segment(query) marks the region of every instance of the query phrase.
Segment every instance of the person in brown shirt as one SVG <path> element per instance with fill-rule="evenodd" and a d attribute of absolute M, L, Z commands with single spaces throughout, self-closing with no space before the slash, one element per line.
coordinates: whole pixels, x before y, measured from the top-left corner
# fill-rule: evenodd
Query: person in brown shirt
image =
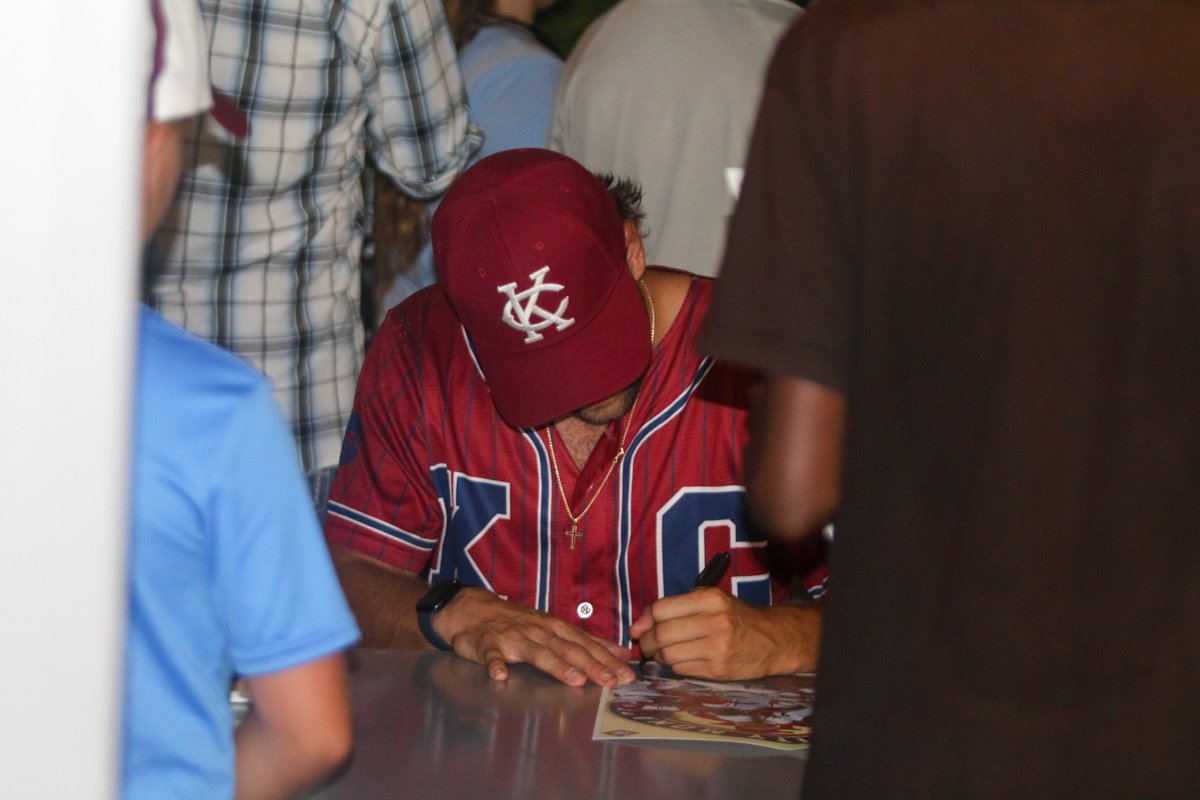
<path fill-rule="evenodd" d="M 805 778 L 805 798 L 1007 798 L 1194 797 L 1200 790 L 1200 494 L 1200 10 L 1195 3 L 936 0 L 843 0 L 817 4 L 784 38 L 771 68 L 717 295 L 703 343 L 713 354 L 770 372 L 746 466 L 752 510 L 780 537 L 807 536 L 833 515 L 837 524 L 815 712 L 815 739 Z"/>

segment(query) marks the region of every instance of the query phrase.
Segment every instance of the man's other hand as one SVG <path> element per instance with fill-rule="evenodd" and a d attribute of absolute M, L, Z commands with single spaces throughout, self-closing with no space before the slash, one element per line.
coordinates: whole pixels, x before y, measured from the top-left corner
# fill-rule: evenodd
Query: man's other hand
<path fill-rule="evenodd" d="M 500 598 L 482 589 L 466 588 L 433 619 L 437 634 L 451 644 L 458 655 L 484 665 L 492 678 L 501 681 L 508 680 L 508 664 L 527 663 L 569 685 L 580 686 L 589 681 L 608 687 L 634 680 L 636 674 L 627 662 L 633 655 L 629 649 L 593 636 L 563 620 Z"/>

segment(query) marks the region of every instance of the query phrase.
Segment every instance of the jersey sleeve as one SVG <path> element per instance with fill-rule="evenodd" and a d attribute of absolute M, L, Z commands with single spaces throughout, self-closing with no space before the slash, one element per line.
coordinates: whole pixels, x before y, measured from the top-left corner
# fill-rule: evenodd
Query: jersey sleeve
<path fill-rule="evenodd" d="M 224 473 L 210 500 L 213 505 L 214 595 L 219 619 L 226 629 L 234 669 L 241 674 L 255 675 L 293 667 L 348 647 L 358 640 L 358 631 L 339 584 L 319 528 L 293 441 L 283 422 L 265 380 L 239 405 L 219 446 L 226 447 Z"/>
<path fill-rule="evenodd" d="M 444 534 L 446 513 L 434 484 L 429 448 L 429 425 L 422 388 L 428 366 L 418 357 L 409 357 L 410 324 L 417 324 L 404 312 L 422 300 L 416 296 L 388 316 L 367 355 L 357 386 L 354 408 L 344 439 L 339 468 L 332 484 L 325 522 L 325 537 L 330 543 L 343 545 L 396 567 L 420 573 L 432 558 Z"/>

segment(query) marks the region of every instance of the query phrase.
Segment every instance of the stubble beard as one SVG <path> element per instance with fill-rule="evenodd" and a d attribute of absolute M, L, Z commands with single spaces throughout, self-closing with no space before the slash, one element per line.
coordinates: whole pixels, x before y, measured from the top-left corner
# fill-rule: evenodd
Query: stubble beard
<path fill-rule="evenodd" d="M 616 394 L 604 400 L 576 410 L 571 416 L 590 425 L 607 425 L 613 421 L 619 419 L 629 412 L 637 397 L 641 384 L 640 380 Z"/>

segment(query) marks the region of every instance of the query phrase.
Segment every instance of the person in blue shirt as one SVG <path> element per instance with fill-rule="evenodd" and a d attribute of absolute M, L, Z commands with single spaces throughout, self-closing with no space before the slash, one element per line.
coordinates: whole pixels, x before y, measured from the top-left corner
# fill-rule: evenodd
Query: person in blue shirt
<path fill-rule="evenodd" d="M 293 796 L 344 762 L 350 747 L 350 720 L 343 650 L 357 641 L 359 633 L 336 580 L 313 510 L 293 442 L 276 406 L 268 380 L 235 356 L 197 338 L 144 307 L 140 311 L 136 367 L 129 573 L 129 614 L 125 656 L 121 796 L 130 800 L 173 798 L 271 798 Z M 193 0 L 152 0 L 157 35 L 143 166 L 143 241 L 148 239 L 171 200 L 182 159 L 181 124 L 212 107 L 203 28 Z M 254 703 L 236 730 L 228 693 L 234 674 L 244 676 Z M 219 100 L 212 115 L 235 131 L 246 124 L 228 104 Z"/>

